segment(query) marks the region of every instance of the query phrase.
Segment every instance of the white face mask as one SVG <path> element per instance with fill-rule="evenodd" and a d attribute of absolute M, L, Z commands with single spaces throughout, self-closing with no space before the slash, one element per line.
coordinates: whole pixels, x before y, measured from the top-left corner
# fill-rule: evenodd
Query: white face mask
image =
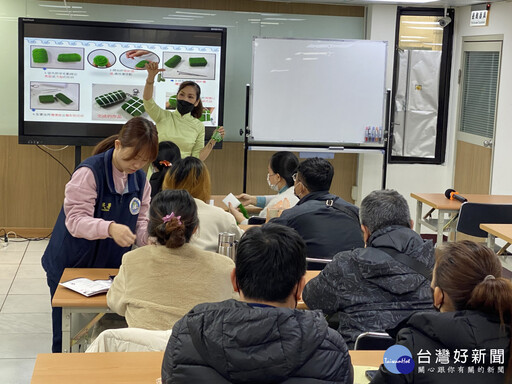
<path fill-rule="evenodd" d="M 278 192 L 279 190 L 279 188 L 277 184 L 271 184 L 270 180 L 270 176 L 267 172 L 267 182 L 270 188 L 274 191 Z"/>

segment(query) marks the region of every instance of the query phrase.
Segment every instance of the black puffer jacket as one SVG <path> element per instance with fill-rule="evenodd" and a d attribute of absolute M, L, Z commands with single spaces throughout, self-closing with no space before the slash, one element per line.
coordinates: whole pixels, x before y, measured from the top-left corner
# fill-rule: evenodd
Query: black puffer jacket
<path fill-rule="evenodd" d="M 368 247 L 342 252 L 336 255 L 331 263 L 315 278 L 308 282 L 303 293 L 303 299 L 310 309 L 320 309 L 327 314 L 339 313 L 339 331 L 351 349 L 359 333 L 370 331 L 381 332 L 394 327 L 400 322 L 418 310 L 433 310 L 430 282 L 421 275 L 393 258 L 378 248 L 385 247 L 392 248 L 417 260 L 431 270 L 434 264 L 433 247 L 430 241 L 425 242 L 415 231 L 402 226 L 391 226 L 374 232 L 368 240 Z"/>
<path fill-rule="evenodd" d="M 358 208 L 339 197 L 331 194 L 327 191 L 316 191 L 305 196 L 292 208 L 284 210 L 280 217 L 270 220 L 270 222 L 287 226 L 295 229 L 305 241 L 309 258 L 331 259 L 339 252 L 353 249 L 364 246 L 362 234 L 359 221 Z M 326 264 L 308 263 L 308 269 L 322 269 Z"/>
<path fill-rule="evenodd" d="M 392 383 L 410 383 L 421 384 L 425 383 L 448 384 L 503 384 L 506 376 L 498 371 L 505 371 L 508 364 L 510 339 L 510 328 L 507 324 L 501 329 L 499 316 L 486 314 L 476 311 L 460 311 L 443 313 L 431 312 L 414 314 L 404 323 L 405 327 L 398 332 L 397 343 L 403 345 L 409 349 L 415 362 L 415 368 L 413 372 L 407 375 L 390 373 L 382 365 L 376 377 L 372 380 L 371 384 Z M 473 363 L 473 350 L 485 350 L 485 358 L 478 363 Z M 444 364 L 436 362 L 438 351 L 449 349 L 448 357 L 442 359 Z M 491 364 L 491 350 L 494 350 L 493 356 L 499 355 L 499 349 L 503 352 L 501 365 L 498 358 L 494 357 L 495 364 Z M 466 364 L 455 363 L 456 350 L 458 350 L 459 361 L 464 362 L 463 354 L 467 355 Z M 430 353 L 430 364 L 426 364 L 426 352 Z M 418 367 L 423 367 L 426 373 L 418 373 Z M 474 373 L 468 373 L 468 367 L 474 367 Z M 418 351 L 422 356 L 421 364 L 418 358 Z M 479 372 L 478 367 L 483 367 L 484 373 Z M 463 373 L 459 373 L 459 367 L 462 367 Z M 439 373 L 439 368 L 443 369 L 444 373 Z"/>
<path fill-rule="evenodd" d="M 328 328 L 327 324 L 320 312 L 295 310 L 285 308 L 263 307 L 253 307 L 249 304 L 232 300 L 217 303 L 199 304 L 175 324 L 164 357 L 162 369 L 162 382 L 166 384 L 193 383 L 289 383 L 353 383 L 353 372 L 347 347 L 340 335 L 335 331 Z"/>

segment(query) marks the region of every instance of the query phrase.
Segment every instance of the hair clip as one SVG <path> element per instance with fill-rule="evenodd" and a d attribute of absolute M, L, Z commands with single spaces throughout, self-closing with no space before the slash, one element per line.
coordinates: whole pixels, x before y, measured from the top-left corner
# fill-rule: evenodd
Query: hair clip
<path fill-rule="evenodd" d="M 162 216 L 163 223 L 166 223 L 172 220 L 172 219 L 175 215 L 174 216 L 174 212 L 170 212 L 172 213 L 167 215 L 163 217 Z"/>
<path fill-rule="evenodd" d="M 178 222 L 179 225 L 183 224 L 182 223 L 180 219 L 181 219 L 181 216 L 175 216 L 174 212 L 171 212 L 171 214 L 167 215 L 162 218 L 164 224 L 170 221 L 174 218 L 176 218 Z"/>
<path fill-rule="evenodd" d="M 164 166 L 167 167 L 171 167 L 172 165 L 172 163 L 166 160 L 161 160 L 159 163 L 159 164 Z"/>

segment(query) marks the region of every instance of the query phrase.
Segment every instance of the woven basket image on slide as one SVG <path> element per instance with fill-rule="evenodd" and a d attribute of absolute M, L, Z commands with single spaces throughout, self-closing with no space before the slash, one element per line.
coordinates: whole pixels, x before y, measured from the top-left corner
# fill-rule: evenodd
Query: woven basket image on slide
<path fill-rule="evenodd" d="M 126 94 L 125 92 L 121 90 L 116 90 L 118 91 L 111 92 L 95 97 L 95 100 L 98 105 L 103 108 L 111 106 L 117 104 L 126 100 Z"/>
<path fill-rule="evenodd" d="M 134 96 L 120 107 L 132 116 L 136 117 L 142 115 L 145 111 L 145 110 L 142 99 Z"/>

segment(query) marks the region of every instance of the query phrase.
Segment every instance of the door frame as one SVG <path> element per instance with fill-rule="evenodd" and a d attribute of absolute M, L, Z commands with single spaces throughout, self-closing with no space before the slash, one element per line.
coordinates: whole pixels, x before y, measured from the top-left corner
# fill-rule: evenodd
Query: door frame
<path fill-rule="evenodd" d="M 502 34 L 491 34 L 489 35 L 467 36 L 462 36 L 461 41 L 461 50 L 458 77 L 458 98 L 455 131 L 453 160 L 454 168 L 452 179 L 452 185 L 455 179 L 457 151 L 458 142 L 459 140 L 476 145 L 482 146 L 482 142 L 479 136 L 460 131 L 462 107 L 463 79 L 464 74 L 465 54 L 466 50 L 464 49 L 465 43 L 500 43 L 500 51 L 497 84 L 496 101 L 494 125 L 491 152 L 491 163 L 489 185 L 489 194 L 491 193 L 492 187 L 494 160 L 494 150 L 497 124 L 496 123 L 496 119 L 498 112 L 498 105 L 500 84 L 504 35 Z"/>

